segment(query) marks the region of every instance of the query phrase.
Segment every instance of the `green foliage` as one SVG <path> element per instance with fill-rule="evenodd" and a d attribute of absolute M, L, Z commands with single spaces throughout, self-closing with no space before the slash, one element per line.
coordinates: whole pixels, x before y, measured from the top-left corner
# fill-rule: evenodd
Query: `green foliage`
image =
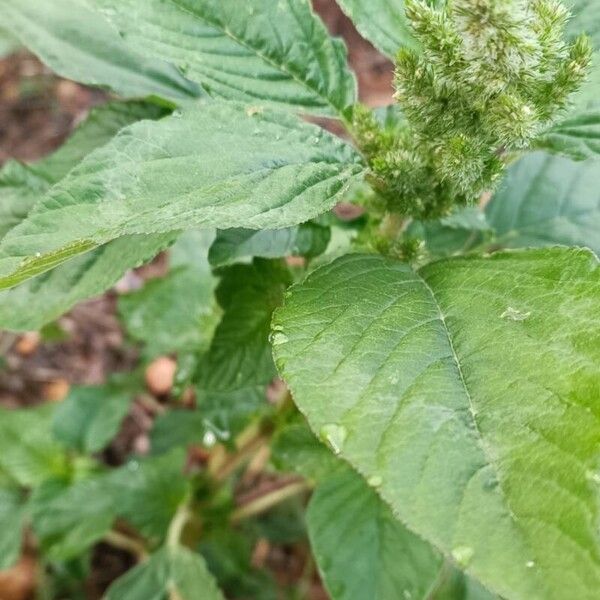
<path fill-rule="evenodd" d="M 308 0 L 18 0 L 0 0 L 2 28 L 62 75 L 121 95 L 93 111 L 59 150 L 33 165 L 9 161 L 0 172 L 0 327 L 15 331 L 42 329 L 80 301 L 108 290 L 128 272 L 163 252 L 164 273 L 115 299 L 129 351 L 140 358 L 134 371 L 97 386 L 74 386 L 63 403 L 0 412 L 0 570 L 18 561 L 24 541 L 38 553 L 44 600 L 83 597 L 98 543 L 116 547 L 136 564 L 111 585 L 105 600 L 306 599 L 319 576 L 332 600 L 593 600 L 600 590 L 599 483 L 600 312 L 599 207 L 600 11 L 592 0 L 338 0 L 360 32 L 395 61 L 395 104 L 375 111 L 360 105 L 343 43 L 330 37 Z M 147 362 L 168 355 L 178 364 L 171 392 L 153 398 Z M 338 136 L 305 119 L 305 114 L 336 118 L 348 135 Z M 10 354 L 1 369 L 14 368 Z"/>
<path fill-rule="evenodd" d="M 318 270 L 294 291 L 274 320 L 276 362 L 313 429 L 369 480 L 378 482 L 378 491 L 406 524 L 454 558 L 455 562 L 503 596 L 537 598 L 594 597 L 600 576 L 599 541 L 594 524 L 597 510 L 597 424 L 594 401 L 599 389 L 598 365 L 600 344 L 588 326 L 600 318 L 598 263 L 589 251 L 552 249 L 501 254 L 486 258 L 460 258 L 432 263 L 416 272 L 405 265 L 375 256 L 351 255 Z"/>

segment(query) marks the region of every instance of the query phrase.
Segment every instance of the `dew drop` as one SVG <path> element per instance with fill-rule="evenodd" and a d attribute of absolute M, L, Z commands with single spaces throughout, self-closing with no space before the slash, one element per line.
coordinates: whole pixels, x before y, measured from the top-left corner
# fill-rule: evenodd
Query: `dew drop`
<path fill-rule="evenodd" d="M 286 343 L 290 340 L 289 339 L 284 333 L 278 332 L 274 332 L 270 335 L 270 339 L 271 345 L 276 346 L 281 345 Z"/>
<path fill-rule="evenodd" d="M 377 488 L 381 486 L 383 482 L 383 480 L 381 476 L 375 475 L 371 476 L 368 480 L 368 484 L 372 487 Z"/>
<path fill-rule="evenodd" d="M 600 484 L 600 473 L 593 471 L 590 470 L 586 471 L 585 476 L 587 480 L 597 484 Z"/>
<path fill-rule="evenodd" d="M 532 560 L 529 561 L 525 563 L 527 564 L 525 566 L 528 568 L 533 568 L 535 566 L 535 562 Z"/>
<path fill-rule="evenodd" d="M 251 106 L 246 109 L 246 112 L 247 116 L 252 117 L 263 112 L 263 108 L 258 106 Z"/>
<path fill-rule="evenodd" d="M 403 596 L 406 600 L 410 600 L 412 598 L 412 594 L 409 590 L 405 589 L 403 591 Z"/>
<path fill-rule="evenodd" d="M 336 455 L 340 454 L 343 448 L 347 435 L 347 431 L 345 427 L 337 424 L 329 424 L 321 427 L 320 433 L 322 440 L 325 441 Z"/>
<path fill-rule="evenodd" d="M 466 568 L 470 563 L 473 557 L 474 553 L 473 548 L 466 546 L 458 546 L 452 550 L 452 557 L 460 567 Z"/>
<path fill-rule="evenodd" d="M 36 252 L 35 255 L 36 258 L 40 258 L 42 256 L 40 252 Z"/>
<path fill-rule="evenodd" d="M 396 375 L 394 375 L 389 377 L 389 383 L 393 385 L 396 385 L 399 381 L 399 377 Z"/>
<path fill-rule="evenodd" d="M 183 114 L 182 110 L 178 109 L 177 109 L 173 111 L 171 116 L 174 118 L 181 118 Z"/>
<path fill-rule="evenodd" d="M 209 447 L 209 448 L 215 445 L 217 441 L 217 438 L 214 432 L 209 430 L 205 432 L 202 442 L 205 447 Z"/>

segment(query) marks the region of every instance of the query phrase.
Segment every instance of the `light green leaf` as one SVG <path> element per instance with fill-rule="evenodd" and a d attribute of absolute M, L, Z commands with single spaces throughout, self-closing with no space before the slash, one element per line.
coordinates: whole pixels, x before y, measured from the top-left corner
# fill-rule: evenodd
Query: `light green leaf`
<path fill-rule="evenodd" d="M 118 514 L 132 525 L 144 536 L 153 541 L 160 541 L 164 539 L 169 525 L 175 513 L 189 492 L 189 484 L 184 475 L 185 457 L 183 450 L 178 450 L 167 454 L 142 460 L 132 459 L 123 467 L 111 473 L 111 487 Z"/>
<path fill-rule="evenodd" d="M 201 556 L 181 547 L 161 549 L 146 562 L 139 565 L 114 582 L 105 595 L 104 600 L 187 600 L 223 600 L 223 597 Z"/>
<path fill-rule="evenodd" d="M 561 600 L 567 597 L 593 600 L 600 585 L 600 542 L 598 538 L 600 416 L 596 400 L 600 394 L 600 271 L 597 260 L 589 251 L 554 248 L 439 261 L 414 272 L 407 265 L 378 256 L 350 255 L 312 273 L 274 316 L 274 349 L 277 365 L 313 429 L 368 479 L 379 481 L 378 492 L 407 525 L 500 595 L 531 600 Z"/>
<path fill-rule="evenodd" d="M 133 101 L 114 101 L 92 108 L 86 118 L 75 130 L 65 143 L 49 156 L 31 165 L 31 170 L 37 175 L 44 178 L 51 184 L 56 183 L 66 176 L 70 170 L 94 150 L 106 144 L 123 128 L 138 121 L 145 119 L 157 120 L 173 112 L 158 104 L 146 101 Z"/>
<path fill-rule="evenodd" d="M 23 222 L 8 233 L 0 244 L 0 288 L 10 287 L 108 241 L 128 234 L 168 232 L 179 229 L 221 227 L 278 228 L 300 224 L 331 208 L 345 189 L 355 181 L 363 170 L 360 158 L 350 146 L 319 128 L 299 121 L 291 115 L 266 110 L 257 114 L 237 104 L 207 103 L 159 121 L 142 121 L 124 129 L 109 143 L 89 155 L 52 189 Z"/>
<path fill-rule="evenodd" d="M 495 231 L 494 243 L 504 247 L 548 246 L 560 244 L 571 246 L 586 246 L 600 255 L 600 161 L 574 162 L 568 159 L 537 152 L 524 157 L 511 167 L 499 189 L 486 208 L 486 218 Z"/>
<path fill-rule="evenodd" d="M 190 237 L 195 246 L 196 255 L 177 265 L 172 265 L 172 269 L 165 277 L 148 281 L 142 289 L 125 295 L 119 298 L 118 306 L 120 315 L 127 331 L 132 338 L 144 344 L 144 357 L 149 358 L 176 351 L 194 351 L 199 352 L 207 349 L 218 319 L 215 306 L 214 293 L 216 281 L 212 274 L 207 257 L 209 248 L 215 234 L 209 231 L 197 232 L 193 231 L 183 234 L 183 238 Z M 186 240 L 181 238 L 171 251 L 176 252 L 179 244 L 187 244 Z"/>
<path fill-rule="evenodd" d="M 49 186 L 47 181 L 35 173 L 33 169 L 16 161 L 10 160 L 0 170 L 0 240 L 4 237 L 8 231 L 24 220 L 32 207 L 46 192 Z"/>
<path fill-rule="evenodd" d="M 47 481 L 34 491 L 31 501 L 32 527 L 46 554 L 54 560 L 68 560 L 82 555 L 109 531 L 116 517 L 115 501 L 111 495 L 106 476 L 98 476 L 81 480 L 71 484 L 58 480 Z"/>
<path fill-rule="evenodd" d="M 121 95 L 130 97 L 154 95 L 176 100 L 195 97 L 200 94 L 196 84 L 188 81 L 171 65 L 133 50 L 121 39 L 118 32 L 96 11 L 83 0 L 53 0 L 49 3 L 36 0 L 0 0 L 0 12 L 2 16 L 2 24 L 26 46 L 59 75 L 86 84 L 109 87 Z"/>
<path fill-rule="evenodd" d="M 10 568 L 15 564 L 20 556 L 21 552 L 23 530 L 25 519 L 25 508 L 23 494 L 16 486 L 7 486 L 2 483 L 0 486 L 0 571 Z"/>
<path fill-rule="evenodd" d="M 17 331 L 36 330 L 57 318 L 80 301 L 100 294 L 114 285 L 127 270 L 140 266 L 153 258 L 158 253 L 169 246 L 175 238 L 177 234 L 165 233 L 165 234 L 125 236 L 98 248 L 87 254 L 73 258 L 55 269 L 37 276 L 14 288 L 0 291 L 0 328 Z"/>
<path fill-rule="evenodd" d="M 337 0 L 342 9 L 354 23 L 361 34 L 383 53 L 393 60 L 401 47 L 406 46 L 413 48 L 418 47 L 418 43 L 414 38 L 405 13 L 404 0 Z"/>
<path fill-rule="evenodd" d="M 312 257 L 324 252 L 330 240 L 331 232 L 329 228 L 310 222 L 295 227 L 273 230 L 228 229 L 219 231 L 209 253 L 209 262 L 216 267 L 224 266 L 240 262 L 247 262 L 254 257 L 271 258 L 278 258 L 292 255 Z"/>
<path fill-rule="evenodd" d="M 212 96 L 247 102 L 273 103 L 313 113 L 333 115 L 341 114 L 356 101 L 356 82 L 346 64 L 346 51 L 342 41 L 330 39 L 325 27 L 312 11 L 309 0 L 244 0 L 189 0 L 94 0 L 105 14 L 126 37 L 127 42 L 144 54 L 166 59 L 179 66 L 187 77 L 202 84 Z"/>
<path fill-rule="evenodd" d="M 375 599 L 379 600 L 424 599 L 436 580 L 442 563 L 441 556 L 428 544 L 410 532 L 393 516 L 392 512 L 360 476 L 349 469 L 345 470 L 320 484 L 311 498 L 307 513 L 307 521 L 310 540 L 323 580 L 333 600 L 356 600 Z"/>
<path fill-rule="evenodd" d="M 76 258 L 55 270 L 40 276 L 10 291 L 0 292 L 0 328 L 14 330 L 27 330 L 38 329 L 64 313 L 80 300 L 99 294 L 116 283 L 129 268 L 136 267 L 152 258 L 174 240 L 176 234 L 161 234 L 146 236 L 126 236 L 102 247 L 85 256 Z M 62 147 L 47 158 L 28 166 L 13 162 L 8 163 L 0 172 L 0 237 L 23 220 L 36 202 L 42 198 L 51 185 L 58 181 L 90 152 L 106 143 L 123 127 L 143 118 L 157 118 L 166 114 L 164 109 L 149 102 L 112 102 L 92 110 L 89 116 Z"/>
<path fill-rule="evenodd" d="M 36 408 L 17 410 L 0 409 L 0 468 L 20 485 L 26 487 L 32 487 L 50 478 L 64 475 L 68 469 L 67 460 L 62 448 L 53 439 L 51 430 L 54 406 L 44 405 Z"/>
<path fill-rule="evenodd" d="M 598 158 L 600 154 L 600 106 L 582 111 L 573 111 L 564 119 L 558 122 L 536 140 L 535 147 L 545 149 L 568 156 L 576 160 L 584 160 L 588 158 Z"/>
<path fill-rule="evenodd" d="M 133 397 L 129 390 L 124 385 L 113 384 L 93 387 L 78 387 L 72 388 L 68 396 L 56 409 L 53 422 L 53 431 L 56 438 L 67 447 L 83 453 L 94 453 L 103 450 L 118 432 L 122 422 L 129 410 Z"/>

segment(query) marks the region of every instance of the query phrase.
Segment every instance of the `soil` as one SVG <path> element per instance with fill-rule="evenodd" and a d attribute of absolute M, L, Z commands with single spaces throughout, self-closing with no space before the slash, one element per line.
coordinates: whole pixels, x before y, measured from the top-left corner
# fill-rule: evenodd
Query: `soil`
<path fill-rule="evenodd" d="M 65 316 L 43 337 L 36 333 L 22 335 L 0 332 L 0 406 L 14 408 L 33 405 L 43 401 L 62 401 L 73 384 L 100 384 L 112 373 L 133 370 L 138 364 L 137 351 L 127 344 L 115 313 L 117 292 L 113 290 L 101 297 L 82 303 Z M 28 52 L 20 51 L 0 61 L 0 165 L 12 158 L 27 162 L 44 156 L 59 146 L 94 105 L 105 102 L 107 94 L 57 77 Z M 372 107 L 391 103 L 392 64 L 362 38 L 332 0 L 313 0 L 316 8 L 334 35 L 343 37 L 348 46 L 350 62 L 357 74 L 361 100 Z M 142 451 L 147 443 L 147 434 L 152 422 L 152 411 L 143 403 L 136 403 L 119 436 L 105 454 L 106 463 L 119 464 L 130 451 Z M 86 595 L 91 600 L 99 598 L 108 585 L 132 564 L 130 555 L 100 543 L 95 549 L 92 558 L 92 576 L 87 584 Z M 289 582 L 291 576 L 301 577 L 306 558 L 297 548 L 263 545 L 255 549 L 255 560 L 270 569 L 278 581 Z M 29 551 L 14 570 L 0 574 L 0 600 L 25 600 L 30 597 L 35 575 L 35 555 Z M 117 288 L 121 291 L 139 286 L 143 280 L 164 272 L 165 260 L 161 256 L 150 265 L 127 275 Z M 325 600 L 327 596 L 315 577 L 305 592 L 309 600 Z"/>

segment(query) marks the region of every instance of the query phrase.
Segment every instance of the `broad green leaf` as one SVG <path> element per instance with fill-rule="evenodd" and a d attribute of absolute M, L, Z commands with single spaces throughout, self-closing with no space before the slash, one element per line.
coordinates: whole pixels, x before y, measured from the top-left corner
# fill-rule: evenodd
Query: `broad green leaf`
<path fill-rule="evenodd" d="M 217 321 L 214 297 L 216 281 L 211 272 L 207 257 L 209 247 L 214 237 L 214 233 L 205 231 L 201 232 L 185 232 L 182 237 L 191 237 L 196 249 L 196 255 L 181 263 L 173 265 L 170 272 L 164 277 L 152 280 L 146 283 L 143 288 L 120 297 L 118 304 L 119 312 L 128 333 L 133 339 L 144 344 L 144 356 L 150 358 L 176 351 L 201 351 L 207 348 Z M 176 253 L 178 245 L 186 242 L 180 238 L 171 251 Z"/>
<path fill-rule="evenodd" d="M 181 547 L 169 548 L 165 547 L 157 552 L 147 561 L 139 565 L 114 582 L 105 595 L 104 600 L 223 600 L 223 597 L 201 556 Z"/>
<path fill-rule="evenodd" d="M 90 154 L 47 194 L 23 222 L 8 233 L 0 244 L 0 289 L 9 287 L 58 265 L 70 258 L 124 235 L 140 233 L 158 233 L 197 227 L 221 227 L 278 228 L 295 225 L 310 219 L 332 207 L 340 195 L 364 171 L 360 158 L 350 146 L 319 128 L 299 121 L 294 116 L 268 110 L 257 113 L 237 104 L 223 103 L 206 103 L 158 121 L 142 121 L 124 129 L 109 143 Z"/>
<path fill-rule="evenodd" d="M 149 260 L 173 241 L 175 234 L 161 234 L 146 236 L 127 236 L 102 247 L 85 256 L 76 258 L 55 270 L 40 276 L 10 291 L 0 292 L 0 328 L 16 330 L 38 329 L 59 316 L 79 301 L 103 292 L 119 280 L 126 271 Z M 165 114 L 164 109 L 147 102 L 112 102 L 92 110 L 89 116 L 62 147 L 47 158 L 28 166 L 13 162 L 8 163 L 0 172 L 0 237 L 23 220 L 36 202 L 42 198 L 52 184 L 57 182 L 90 152 L 108 142 L 123 127 L 143 118 L 157 118 Z"/>
<path fill-rule="evenodd" d="M 312 547 L 324 582 L 333 600 L 362 600 L 366 599 L 393 600 L 404 598 L 425 599 L 438 577 L 442 561 L 441 556 L 427 543 L 409 531 L 395 518 L 390 509 L 358 474 L 348 468 L 318 486 L 310 501 L 307 514 L 308 529 Z"/>
<path fill-rule="evenodd" d="M 96 11 L 89 7 L 85 0 L 53 0 L 45 3 L 34 0 L 0 0 L 0 13 L 2 17 L 2 24 L 28 48 L 59 75 L 86 84 L 109 87 L 121 95 L 130 97 L 154 95 L 176 100 L 195 97 L 200 94 L 196 85 L 186 80 L 173 66 L 133 50 L 120 37 L 118 32 Z"/>
<path fill-rule="evenodd" d="M 219 231 L 209 253 L 209 262 L 216 267 L 224 266 L 240 262 L 247 262 L 254 257 L 271 258 L 278 258 L 292 255 L 312 257 L 322 254 L 326 249 L 331 237 L 330 228 L 310 222 L 295 227 L 273 230 L 228 229 Z"/>
<path fill-rule="evenodd" d="M 107 479 L 104 475 L 81 480 L 71 484 L 58 480 L 47 481 L 34 491 L 31 501 L 32 527 L 46 554 L 54 560 L 66 560 L 77 557 L 84 553 L 109 531 L 116 517 L 115 501 L 111 494 Z"/>
<path fill-rule="evenodd" d="M 18 162 L 10 160 L 0 170 L 0 240 L 4 237 L 8 231 L 24 220 L 34 204 L 45 194 L 49 187 L 48 183 L 45 179 L 38 175 L 29 167 Z"/>
<path fill-rule="evenodd" d="M 393 60 L 401 47 L 406 46 L 414 48 L 418 47 L 418 43 L 414 38 L 405 13 L 404 0 L 337 0 L 342 9 L 354 23 L 361 34 L 383 53 Z"/>
<path fill-rule="evenodd" d="M 126 520 L 144 536 L 153 541 L 161 541 L 165 536 L 169 525 L 178 508 L 189 492 L 189 484 L 184 476 L 185 456 L 184 451 L 175 451 L 159 457 L 154 457 L 141 460 L 132 459 L 125 466 L 111 473 L 110 483 L 118 515 Z"/>
<path fill-rule="evenodd" d="M 197 429 L 199 435 L 210 431 L 221 441 L 231 441 L 234 435 L 242 429 L 251 417 L 267 410 L 266 387 L 276 376 L 269 340 L 270 324 L 273 310 L 282 303 L 285 290 L 291 282 L 291 274 L 283 262 L 256 258 L 252 264 L 228 267 L 222 271 L 222 279 L 216 291 L 218 301 L 223 310 L 223 316 L 217 328 L 208 352 L 201 359 L 194 380 L 197 400 L 198 414 L 194 419 L 196 424 L 202 424 L 202 429 Z"/>
<path fill-rule="evenodd" d="M 573 111 L 564 119 L 558 122 L 536 140 L 535 147 L 566 155 L 576 160 L 584 160 L 588 158 L 598 158 L 600 154 L 600 107 L 596 107 L 581 111 Z"/>
<path fill-rule="evenodd" d="M 62 448 L 53 439 L 51 430 L 54 407 L 49 405 L 44 405 L 36 408 L 17 410 L 0 409 L 0 468 L 15 481 L 22 486 L 27 487 L 35 486 L 50 478 L 64 475 L 68 469 L 67 460 Z"/>
<path fill-rule="evenodd" d="M 61 147 L 49 156 L 31 165 L 30 168 L 38 175 L 44 178 L 51 184 L 58 183 L 76 165 L 91 152 L 107 143 L 123 128 L 138 121 L 145 119 L 157 120 L 173 112 L 153 102 L 131 100 L 133 101 L 114 101 L 92 108 L 86 118 Z"/>
<path fill-rule="evenodd" d="M 495 234 L 494 244 L 504 247 L 548 246 L 560 244 L 571 246 L 586 246 L 600 255 L 600 162 L 592 160 L 577 162 L 564 158 L 537 152 L 524 157 L 510 168 L 498 191 L 486 208 L 486 217 Z"/>
<path fill-rule="evenodd" d="M 104 13 L 126 37 L 127 42 L 144 54 L 167 60 L 177 65 L 188 78 L 201 83 L 208 93 L 216 97 L 247 102 L 268 102 L 309 112 L 332 115 L 342 114 L 356 99 L 356 83 L 346 64 L 346 50 L 342 42 L 330 38 L 325 27 L 313 13 L 307 0 L 221 0 L 96 0 L 95 4 L 103 9 Z"/>
<path fill-rule="evenodd" d="M 494 591 L 505 597 L 533 600 L 594 599 L 600 586 L 600 542 L 597 536 L 600 416 L 596 400 L 600 394 L 600 271 L 596 257 L 588 251 L 553 248 L 438 261 L 415 272 L 407 265 L 378 256 L 350 255 L 314 272 L 296 288 L 275 316 L 273 342 L 277 366 L 313 429 L 368 479 L 380 483 L 378 491 L 402 521 Z"/>
<path fill-rule="evenodd" d="M 0 483 L 0 571 L 7 569 L 13 566 L 20 556 L 21 552 L 23 530 L 25 518 L 25 512 L 24 499 L 21 491 L 16 486 L 6 486 Z"/>
<path fill-rule="evenodd" d="M 60 316 L 80 301 L 101 294 L 115 284 L 127 270 L 140 266 L 153 258 L 158 253 L 169 246 L 175 238 L 177 234 L 166 233 L 150 235 L 132 235 L 119 238 L 88 253 L 74 258 L 52 270 L 41 274 L 14 288 L 0 291 L 0 328 L 19 331 L 36 330 Z"/>
<path fill-rule="evenodd" d="M 122 422 L 128 412 L 133 399 L 132 394 L 126 386 L 115 383 L 101 386 L 79 387 L 72 388 L 68 396 L 56 409 L 53 422 L 53 431 L 56 438 L 66 446 L 82 453 L 94 453 L 103 450 L 119 431 Z"/>

